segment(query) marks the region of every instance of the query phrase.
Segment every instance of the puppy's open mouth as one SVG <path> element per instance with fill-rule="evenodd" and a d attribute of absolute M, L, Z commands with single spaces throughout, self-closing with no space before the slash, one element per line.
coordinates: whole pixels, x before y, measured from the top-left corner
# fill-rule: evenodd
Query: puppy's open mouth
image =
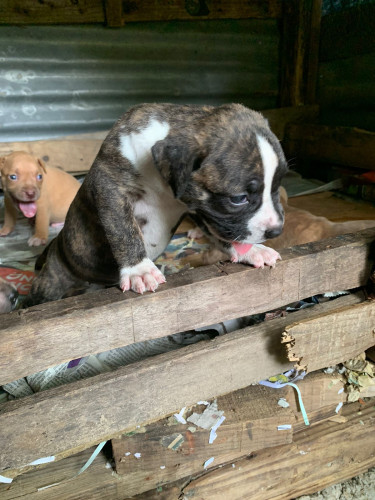
<path fill-rule="evenodd" d="M 17 200 L 15 198 L 15 202 L 19 209 L 25 217 L 30 218 L 34 217 L 36 214 L 37 210 L 36 201 L 31 201 L 29 202 Z"/>

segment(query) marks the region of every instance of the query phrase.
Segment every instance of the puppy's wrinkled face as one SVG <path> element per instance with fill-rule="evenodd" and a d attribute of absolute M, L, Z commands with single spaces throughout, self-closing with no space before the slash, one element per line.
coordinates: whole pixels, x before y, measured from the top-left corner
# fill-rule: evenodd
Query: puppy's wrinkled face
<path fill-rule="evenodd" d="M 4 192 L 8 193 L 16 206 L 26 217 L 31 217 L 35 216 L 36 210 L 35 202 L 39 199 L 43 180 L 43 176 L 46 172 L 43 162 L 24 152 L 15 152 L 1 159 L 0 167 L 2 184 Z"/>
<path fill-rule="evenodd" d="M 259 243 L 279 235 L 282 231 L 284 216 L 280 202 L 279 191 L 281 180 L 288 168 L 278 140 L 268 129 L 259 131 L 239 133 L 236 139 L 222 137 L 203 160 L 198 169 L 192 173 L 190 183 L 182 199 L 187 198 L 190 206 L 199 217 L 209 233 L 218 239 L 225 242 Z"/>

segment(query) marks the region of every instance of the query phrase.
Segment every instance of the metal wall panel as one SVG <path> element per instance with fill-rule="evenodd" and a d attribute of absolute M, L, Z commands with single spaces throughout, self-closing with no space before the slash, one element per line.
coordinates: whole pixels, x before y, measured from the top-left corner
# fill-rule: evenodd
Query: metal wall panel
<path fill-rule="evenodd" d="M 275 107 L 278 93 L 278 28 L 275 20 L 243 20 L 239 21 L 207 21 L 146 23 L 132 24 L 120 29 L 110 29 L 99 26 L 32 26 L 24 27 L 0 26 L 0 141 L 29 140 L 109 129 L 116 119 L 132 105 L 142 102 L 162 102 L 218 104 L 233 101 L 240 102 L 257 109 Z"/>

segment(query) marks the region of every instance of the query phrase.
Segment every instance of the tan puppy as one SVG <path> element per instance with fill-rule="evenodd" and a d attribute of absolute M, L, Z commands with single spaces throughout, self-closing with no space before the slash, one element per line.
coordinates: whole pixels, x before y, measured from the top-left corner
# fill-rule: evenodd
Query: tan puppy
<path fill-rule="evenodd" d="M 71 175 L 60 169 L 52 167 L 46 167 L 43 161 L 32 156 L 26 152 L 18 151 L 10 154 L 0 159 L 0 167 L 2 186 L 5 197 L 5 209 L 4 224 L 0 231 L 0 236 L 6 236 L 12 232 L 16 224 L 17 215 L 19 211 L 27 218 L 35 218 L 35 228 L 34 235 L 29 238 L 28 242 L 29 246 L 45 245 L 48 239 L 49 225 L 64 222 L 68 209 L 80 186 L 79 182 Z"/>

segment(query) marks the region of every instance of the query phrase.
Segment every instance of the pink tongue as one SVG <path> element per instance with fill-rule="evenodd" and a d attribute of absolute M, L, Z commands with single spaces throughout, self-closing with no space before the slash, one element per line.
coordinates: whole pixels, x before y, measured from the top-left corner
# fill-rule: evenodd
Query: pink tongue
<path fill-rule="evenodd" d="M 19 205 L 20 210 L 21 210 L 25 217 L 30 218 L 35 216 L 37 209 L 36 204 L 35 202 L 25 203 L 20 202 Z"/>
<path fill-rule="evenodd" d="M 240 255 L 242 255 L 246 253 L 251 249 L 253 245 L 251 244 L 247 244 L 235 242 L 232 242 L 232 245 L 237 253 Z"/>

